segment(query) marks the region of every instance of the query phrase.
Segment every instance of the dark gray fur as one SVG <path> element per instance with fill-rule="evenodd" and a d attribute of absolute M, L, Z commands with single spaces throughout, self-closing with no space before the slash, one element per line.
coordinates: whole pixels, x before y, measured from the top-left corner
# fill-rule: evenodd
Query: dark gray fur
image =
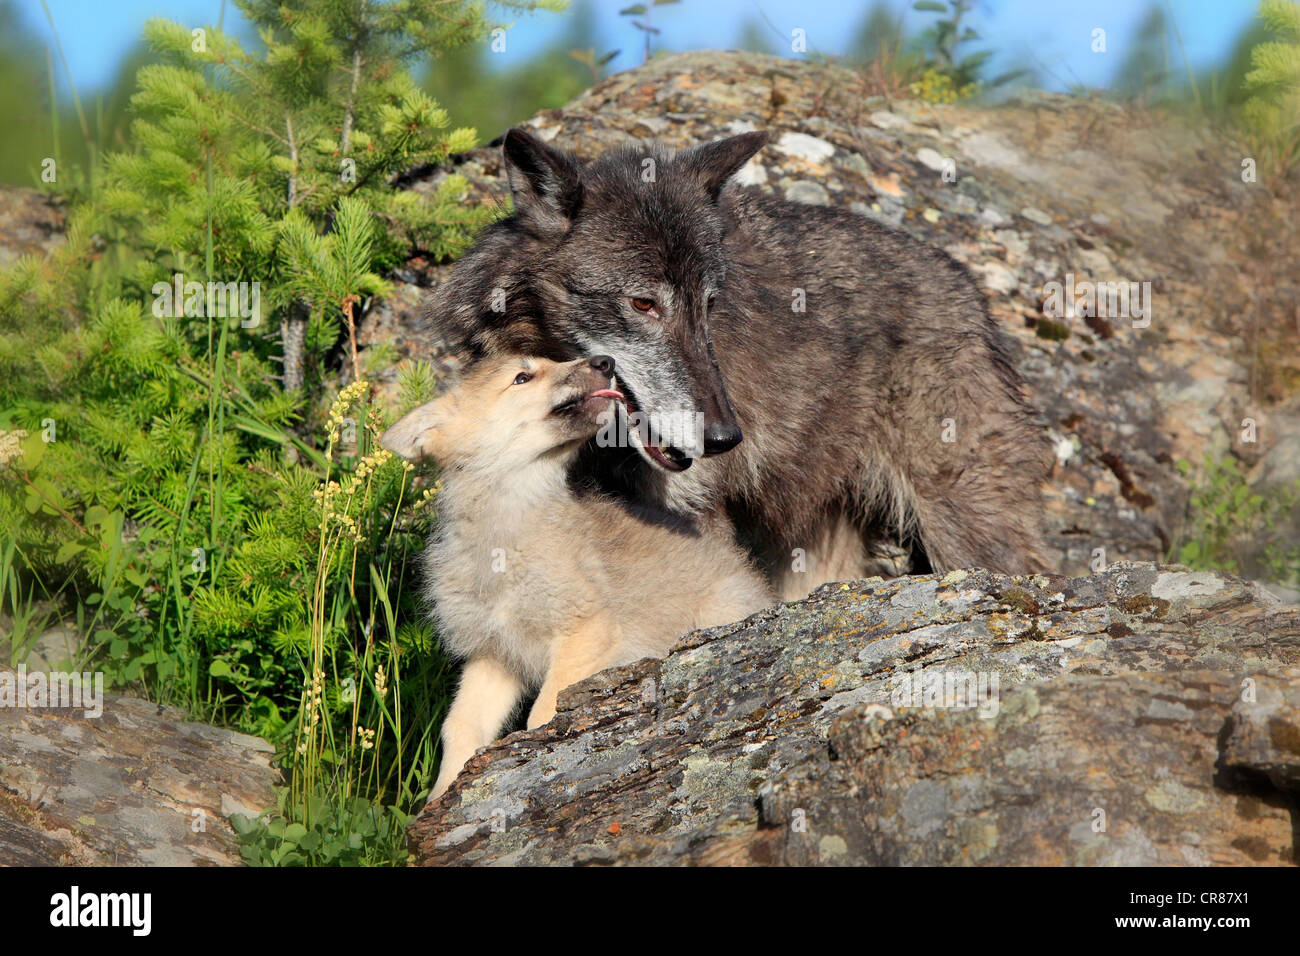
<path fill-rule="evenodd" d="M 780 575 L 794 548 L 810 548 L 829 528 L 849 520 L 867 546 L 889 538 L 912 550 L 914 569 L 980 566 L 1010 572 L 1041 569 L 1042 482 L 1048 457 L 1045 438 L 1025 400 L 1009 350 L 969 272 L 942 251 L 848 211 L 792 203 L 726 182 L 766 142 L 766 133 L 743 134 L 673 154 L 660 146 L 625 146 L 585 166 L 518 129 L 505 140 L 505 159 L 517 210 L 489 228 L 435 294 L 431 314 L 442 331 L 475 356 L 515 351 L 563 360 L 598 352 L 614 356 L 622 384 L 652 418 L 687 400 L 704 413 L 705 425 L 738 421 L 745 438 L 731 451 L 702 458 L 680 474 L 660 471 L 633 449 L 589 448 L 574 478 L 685 514 L 730 517 L 740 538 L 773 575 Z M 656 319 L 638 313 L 628 303 L 632 295 L 662 304 Z M 941 442 L 944 419 L 954 420 L 957 441 Z M 795 289 L 806 290 L 806 312 L 792 311 Z M 494 289 L 505 291 L 505 312 L 492 311 Z M 654 182 L 644 181 L 645 160 L 654 160 Z"/>

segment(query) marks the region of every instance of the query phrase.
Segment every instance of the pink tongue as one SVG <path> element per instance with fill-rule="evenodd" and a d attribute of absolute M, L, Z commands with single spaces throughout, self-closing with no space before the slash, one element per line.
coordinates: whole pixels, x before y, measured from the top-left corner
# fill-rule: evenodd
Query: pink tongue
<path fill-rule="evenodd" d="M 620 400 L 624 400 L 625 396 L 620 391 L 612 389 L 602 389 L 591 392 L 588 397 L 600 397 Z"/>

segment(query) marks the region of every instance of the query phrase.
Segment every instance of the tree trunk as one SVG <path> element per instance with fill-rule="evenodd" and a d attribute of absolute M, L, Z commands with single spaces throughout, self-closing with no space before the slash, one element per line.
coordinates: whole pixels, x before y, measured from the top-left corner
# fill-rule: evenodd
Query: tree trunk
<path fill-rule="evenodd" d="M 310 305 L 302 301 L 294 301 L 290 306 L 287 315 L 281 322 L 281 332 L 283 359 L 283 377 L 282 382 L 284 390 L 289 391 L 302 388 L 304 381 L 304 349 L 306 325 L 310 314 Z"/>

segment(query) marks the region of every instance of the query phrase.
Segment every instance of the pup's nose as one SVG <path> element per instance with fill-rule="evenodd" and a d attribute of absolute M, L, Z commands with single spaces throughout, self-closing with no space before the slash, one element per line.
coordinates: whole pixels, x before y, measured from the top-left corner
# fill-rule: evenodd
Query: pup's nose
<path fill-rule="evenodd" d="M 741 442 L 743 437 L 740 427 L 734 422 L 717 422 L 706 425 L 703 434 L 703 447 L 705 456 L 720 454 L 731 449 Z"/>
<path fill-rule="evenodd" d="M 615 367 L 615 360 L 611 357 L 607 355 L 597 355 L 589 358 L 589 363 L 590 367 L 599 373 L 606 376 L 612 375 Z"/>

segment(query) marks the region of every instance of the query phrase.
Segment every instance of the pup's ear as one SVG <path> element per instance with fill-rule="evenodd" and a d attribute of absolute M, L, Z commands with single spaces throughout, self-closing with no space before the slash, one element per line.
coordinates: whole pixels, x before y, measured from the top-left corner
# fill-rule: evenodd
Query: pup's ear
<path fill-rule="evenodd" d="M 567 231 L 583 200 L 579 165 L 567 154 L 551 147 L 520 128 L 513 128 L 505 134 L 503 146 L 504 160 L 516 210 L 544 231 Z"/>
<path fill-rule="evenodd" d="M 716 201 L 725 183 L 760 149 L 768 142 L 769 137 L 767 131 L 753 131 L 694 146 L 678 154 L 677 160 L 687 171 L 696 176 L 710 198 Z"/>
<path fill-rule="evenodd" d="M 446 420 L 446 406 L 441 398 L 416 408 L 387 429 L 379 441 L 382 446 L 400 457 L 410 460 L 420 460 L 425 459 L 442 460 L 449 449 L 443 426 Z"/>

